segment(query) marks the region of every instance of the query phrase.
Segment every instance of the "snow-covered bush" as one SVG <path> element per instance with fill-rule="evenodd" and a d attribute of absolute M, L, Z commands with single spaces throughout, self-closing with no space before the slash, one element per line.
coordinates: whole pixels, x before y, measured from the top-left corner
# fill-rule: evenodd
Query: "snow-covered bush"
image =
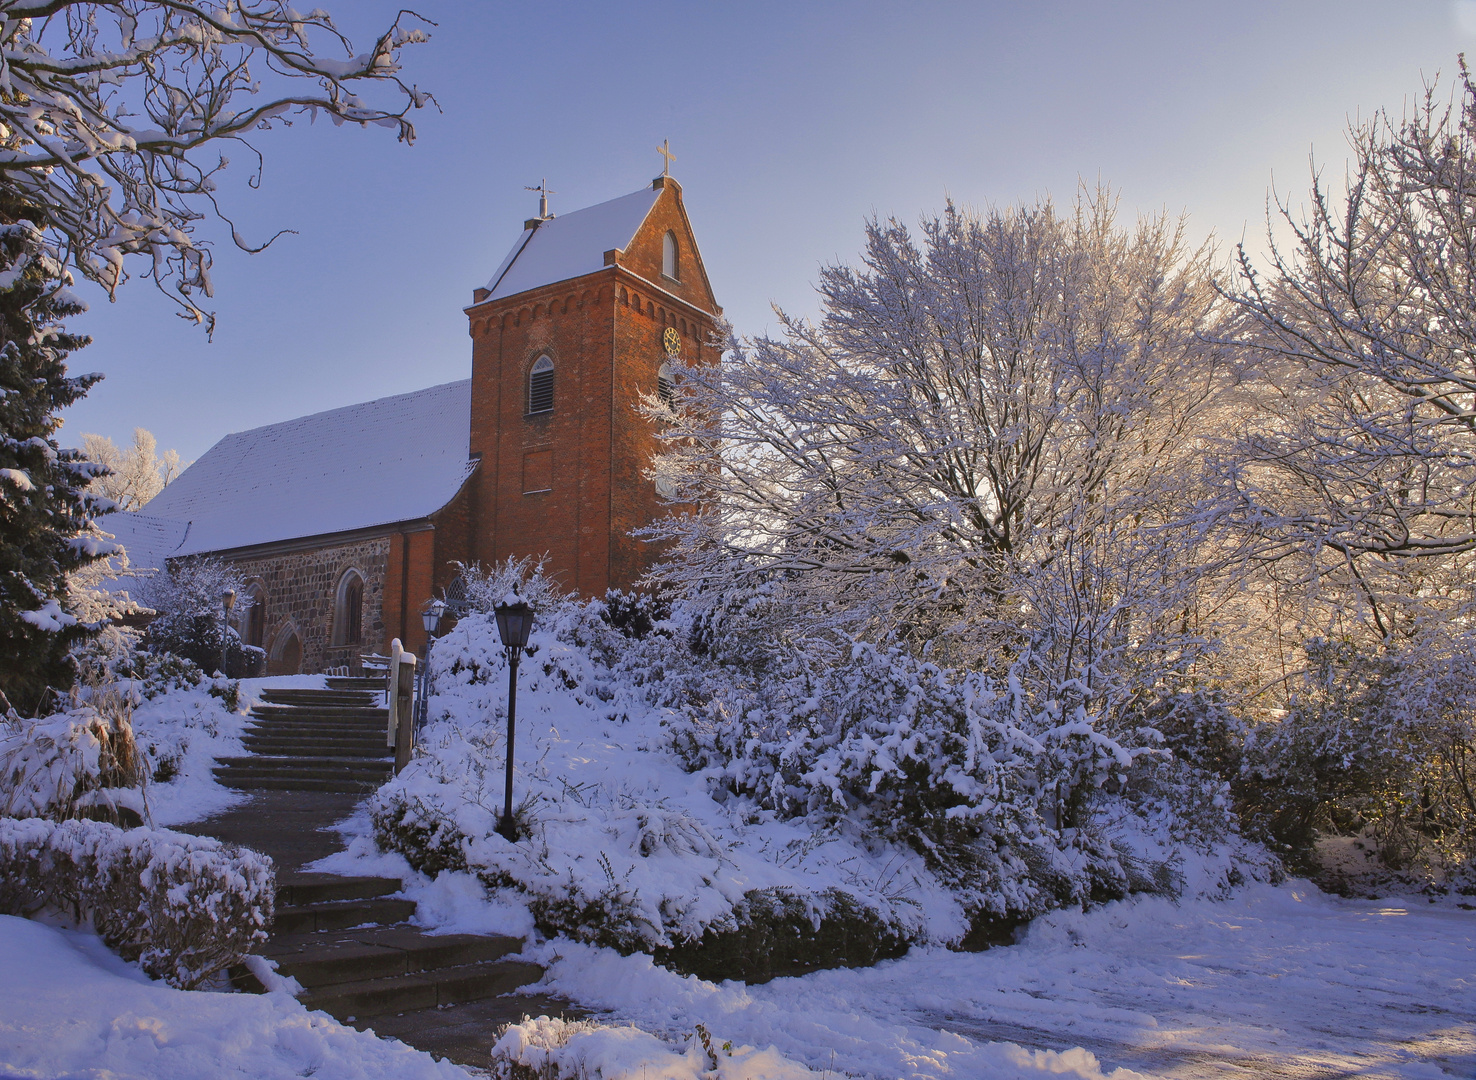
<path fill-rule="evenodd" d="M 241 739 L 246 721 L 241 711 L 240 683 L 223 679 L 209 679 L 190 661 L 137 648 L 137 632 L 108 628 L 77 651 L 81 680 L 64 712 L 40 719 L 0 718 L 0 814 L 11 816 L 84 817 L 129 824 L 163 824 L 195 820 L 228 806 L 236 797 L 218 783 L 212 772 L 216 758 L 243 753 Z"/>
<path fill-rule="evenodd" d="M 781 816 L 822 824 L 857 821 L 867 832 L 916 850 L 978 920 L 1027 917 L 1057 905 L 1124 895 L 1132 890 L 1171 891 L 1171 878 L 1120 835 L 1130 819 L 1135 833 L 1150 801 L 1158 811 L 1148 831 L 1160 831 L 1166 840 L 1210 846 L 1234 832 L 1224 796 L 1217 815 L 1202 815 L 1197 827 L 1176 815 L 1177 788 L 1199 781 L 1185 805 L 1200 803 L 1201 787 L 1221 788 L 1224 782 L 1198 774 L 1190 762 L 1171 764 L 1160 733 L 1146 726 L 1114 739 L 1079 705 L 1068 713 L 1058 702 L 1031 703 L 1017 683 L 1000 686 L 978 673 L 950 671 L 904 653 L 857 642 L 840 662 L 816 664 L 802 654 L 766 664 L 760 679 L 733 668 L 726 683 L 707 671 L 702 698 L 686 694 L 669 726 L 674 744 L 688 764 Z"/>
<path fill-rule="evenodd" d="M 148 651 L 184 657 L 206 671 L 217 671 L 221 666 L 223 617 L 222 596 L 228 589 L 236 592 L 238 612 L 248 603 L 241 574 L 229 564 L 205 557 L 175 561 L 168 569 L 144 580 L 141 599 L 158 614 L 148 625 L 144 641 Z M 261 648 L 245 645 L 234 627 L 226 627 L 226 675 L 235 678 L 258 676 L 265 670 L 265 653 Z"/>
<path fill-rule="evenodd" d="M 844 654 L 729 648 L 685 609 L 629 637 L 611 609 L 626 599 L 580 603 L 546 593 L 520 673 L 517 796 L 518 842 L 500 837 L 507 662 L 490 615 L 472 610 L 434 647 L 430 719 L 409 767 L 374 796 L 370 809 L 378 842 L 426 874 L 471 871 L 490 889 L 517 889 L 541 932 L 653 955 L 678 970 L 756 979 L 818 965 L 868 963 L 921 941 L 974 945 L 1003 939 L 1019 921 L 1051 908 L 1149 891 L 1213 890 L 1271 869 L 1237 844 L 1224 781 L 1192 758 L 1174 758 L 1145 714 L 1120 737 L 1105 735 L 1085 709 L 1032 700 L 1018 687 L 921 661 L 903 651 L 854 642 Z M 1190 706 L 1160 710 L 1173 739 L 1188 740 Z M 487 592 L 497 600 L 523 583 L 503 579 Z"/>
<path fill-rule="evenodd" d="M 245 955 L 253 945 L 265 939 L 272 920 L 275 882 L 269 858 L 204 837 L 144 828 L 124 830 L 103 822 L 0 818 L 0 912 L 30 916 L 46 910 L 90 923 L 104 941 L 127 960 L 139 962 L 145 972 L 183 989 L 195 988 Z"/>
<path fill-rule="evenodd" d="M 690 770 L 670 748 L 669 711 L 647 700 L 661 680 L 660 662 L 630 659 L 633 645 L 674 641 L 664 629 L 629 638 L 605 602 L 580 603 L 546 595 L 520 675 L 517 797 L 521 840 L 511 844 L 495 831 L 501 808 L 507 666 L 491 616 L 471 611 L 435 646 L 430 721 L 409 767 L 375 795 L 370 808 L 380 846 L 403 853 L 423 873 L 470 869 L 490 888 L 518 889 L 542 931 L 627 950 L 651 951 L 683 971 L 701 967 L 701 950 L 742 956 L 730 974 L 758 978 L 813 963 L 867 963 L 932 935 L 956 939 L 966 931 L 956 904 L 916 854 L 850 828 L 815 832 L 805 822 L 782 823 L 774 813 Z M 510 590 L 504 581 L 488 592 L 495 602 Z"/>
<path fill-rule="evenodd" d="M 1472 799 L 1472 764 L 1476 759 L 1476 644 L 1464 633 L 1441 632 L 1371 654 L 1343 641 L 1316 640 L 1308 645 L 1309 670 L 1296 689 L 1285 715 L 1257 725 L 1248 736 L 1239 795 L 1248 823 L 1298 865 L 1317 873 L 1316 845 L 1322 838 L 1365 836 L 1379 858 L 1370 874 L 1404 878 L 1405 885 L 1465 884 L 1476 869 L 1476 803 Z M 1331 888 L 1358 888 L 1335 873 L 1318 879 Z"/>
<path fill-rule="evenodd" d="M 64 712 L 32 721 L 12 716 L 0 720 L 0 816 L 15 818 L 97 818 L 125 824 L 140 824 L 145 810 L 141 787 L 143 767 L 131 728 L 127 702 L 116 693 L 96 695 L 90 704 L 78 704 Z"/>
<path fill-rule="evenodd" d="M 773 1046 L 763 1050 L 719 1041 L 700 1023 L 684 1045 L 673 1046 L 634 1026 L 605 1024 L 598 1021 L 567 1021 L 544 1016 L 508 1026 L 491 1050 L 491 1076 L 498 1080 L 690 1080 L 809 1080 L 815 1075 L 809 1068 L 780 1054 Z"/>
<path fill-rule="evenodd" d="M 130 694 L 149 701 L 171 691 L 192 689 L 206 680 L 205 672 L 193 661 L 170 652 L 152 652 L 142 647 L 143 633 L 130 627 L 109 626 L 74 650 L 79 669 L 79 680 L 84 687 L 104 686 L 125 681 Z"/>

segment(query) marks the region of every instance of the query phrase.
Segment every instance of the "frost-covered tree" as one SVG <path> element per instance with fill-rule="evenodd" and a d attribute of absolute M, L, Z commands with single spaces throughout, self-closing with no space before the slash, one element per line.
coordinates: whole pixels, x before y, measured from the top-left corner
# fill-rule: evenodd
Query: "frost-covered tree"
<path fill-rule="evenodd" d="M 1443 103 L 1430 86 L 1413 114 L 1397 121 L 1383 112 L 1350 130 L 1353 160 L 1345 192 L 1338 194 L 1315 172 L 1305 212 L 1282 199 L 1272 221 L 1289 241 L 1270 231 L 1269 267 L 1262 272 L 1242 246 L 1237 301 L 1246 321 L 1240 341 L 1256 352 L 1263 410 L 1241 449 L 1235 477 L 1244 522 L 1268 542 L 1267 558 L 1281 563 L 1286 582 L 1316 582 L 1328 608 L 1343 608 L 1342 621 L 1320 632 L 1368 632 L 1376 640 L 1418 633 L 1431 616 L 1450 623 L 1467 618 L 1472 552 L 1476 552 L 1476 276 L 1476 90 L 1463 66 L 1456 98 Z"/>
<path fill-rule="evenodd" d="M 1314 172 L 1305 210 L 1280 198 L 1270 220 L 1268 265 L 1260 267 L 1242 247 L 1239 256 L 1239 340 L 1255 360 L 1246 377 L 1262 404 L 1228 471 L 1237 497 L 1236 521 L 1258 542 L 1260 566 L 1253 590 L 1274 612 L 1266 642 L 1268 689 L 1258 704 L 1277 705 L 1277 720 L 1256 733 L 1251 760 L 1264 801 L 1262 825 L 1281 842 L 1305 850 L 1320 832 L 1371 832 L 1388 866 L 1409 868 L 1422 860 L 1470 868 L 1476 853 L 1476 803 L 1471 762 L 1476 761 L 1476 705 L 1469 693 L 1476 607 L 1476 128 L 1476 89 L 1463 62 L 1454 95 L 1444 100 L 1432 84 L 1403 119 L 1380 113 L 1350 130 L 1352 162 L 1342 191 Z"/>
<path fill-rule="evenodd" d="M 227 142 L 261 160 L 249 139 L 300 116 L 392 128 L 404 142 L 415 137 L 407 113 L 430 102 L 429 96 L 401 78 L 400 50 L 428 38 L 417 16 L 404 11 L 364 52 L 357 52 L 321 8 L 303 14 L 280 0 L 0 0 L 0 51 L 0 182 L 19 200 L 47 210 L 43 228 L 60 261 L 112 292 L 126 279 L 125 255 L 143 255 L 148 275 L 178 303 L 187 318 L 213 322 L 199 302 L 212 294 L 210 248 L 195 236 L 196 224 L 209 215 L 224 217 L 216 197 Z M 387 91 L 380 103 L 359 96 L 375 89 Z M 234 232 L 235 243 L 249 250 L 260 250 Z"/>
<path fill-rule="evenodd" d="M 158 455 L 156 437 L 145 429 L 136 427 L 132 445 L 126 449 L 119 448 L 109 437 L 93 434 L 84 434 L 82 452 L 87 459 L 104 467 L 108 471 L 93 480 L 90 490 L 116 503 L 122 511 L 136 511 L 143 507 L 182 471 L 179 455 L 172 449 Z"/>
<path fill-rule="evenodd" d="M 856 637 L 903 644 L 937 662 L 1023 679 L 1036 708 L 1126 717 L 1133 703 L 1186 677 L 1206 642 L 1205 621 L 1237 549 L 1204 541 L 1216 507 L 1204 466 L 1217 424 L 1232 407 L 1223 395 L 1232 373 L 1226 348 L 1211 342 L 1223 316 L 1209 249 L 1188 246 L 1182 223 L 1155 216 L 1121 229 L 1110 194 L 1100 191 L 1061 216 L 1050 203 L 973 214 L 953 206 L 922 224 L 921 242 L 897 221 L 871 221 L 862 267 L 830 266 L 821 272 L 822 320 L 816 325 L 783 316 L 784 336 L 734 343 L 723 364 L 679 371 L 675 409 L 652 407 L 671 449 L 655 468 L 695 510 L 670 516 L 651 531 L 672 546 L 656 576 L 691 598 L 761 595 L 765 632 L 812 651 Z"/>
<path fill-rule="evenodd" d="M 97 505 L 87 489 L 98 468 L 79 453 L 57 446 L 58 411 L 79 399 L 101 376 L 68 377 L 64 361 L 70 352 L 87 344 L 87 339 L 63 331 L 60 321 L 83 310 L 80 301 L 65 289 L 63 273 L 48 254 L 39 225 L 45 216 L 20 206 L 0 203 L 0 710 L 40 708 L 48 687 L 69 685 L 73 674 L 67 650 L 88 629 L 69 610 L 67 576 L 116 548 L 88 530 Z"/>
<path fill-rule="evenodd" d="M 169 567 L 142 580 L 139 599 L 157 614 L 148 626 L 144 642 L 149 651 L 174 654 L 194 662 L 207 672 L 220 669 L 222 657 L 222 632 L 226 634 L 226 674 L 238 677 L 254 665 L 250 653 L 260 657 L 262 650 L 244 646 L 236 629 L 225 624 L 222 596 L 228 590 L 236 593 L 235 617 L 243 619 L 251 602 L 244 590 L 245 580 L 230 564 L 202 557 L 174 561 Z"/>

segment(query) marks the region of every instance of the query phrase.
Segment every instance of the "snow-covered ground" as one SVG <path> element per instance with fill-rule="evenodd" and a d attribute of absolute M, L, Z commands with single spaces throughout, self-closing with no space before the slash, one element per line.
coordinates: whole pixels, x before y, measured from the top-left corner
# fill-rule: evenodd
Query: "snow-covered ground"
<path fill-rule="evenodd" d="M 817 1069 L 880 1077 L 940 1078 L 1012 1076 L 1035 1068 L 1086 1077 L 1120 1070 L 1171 1078 L 1290 1077 L 1476 1077 L 1476 912 L 1447 901 L 1349 901 L 1323 895 L 1304 883 L 1249 887 L 1226 902 L 1131 899 L 1088 912 L 1058 912 L 1035 921 L 1021 944 L 976 954 L 915 950 L 905 958 L 868 969 L 834 970 L 752 986 L 685 980 L 642 959 L 558 941 L 544 947 L 548 989 L 646 1028 L 675 1035 L 705 1023 L 716 1039 L 768 1046 Z M 1020 1046 L 1063 1053 L 1024 1062 Z"/>
<path fill-rule="evenodd" d="M 200 1080 L 207 1077 L 236 1077 L 271 1080 L 312 1076 L 319 1080 L 465 1080 L 466 1072 L 397 1042 L 381 1040 L 342 1025 L 321 1013 L 310 1013 L 284 993 L 256 995 L 179 991 L 153 981 L 109 952 L 94 935 L 7 916 L 0 919 L 0 1078 L 39 1080 Z"/>
<path fill-rule="evenodd" d="M 897 855 L 841 835 L 803 844 L 799 824 L 713 800 L 702 776 L 684 772 L 665 747 L 655 710 L 612 710 L 599 697 L 571 703 L 560 665 L 579 662 L 551 642 L 526 674 L 518 795 L 528 794 L 540 861 L 522 866 L 490 830 L 499 791 L 499 678 L 450 680 L 433 703 L 445 719 L 431 728 L 443 773 L 420 766 L 394 787 L 437 800 L 465 834 L 472 869 L 510 869 L 515 886 L 489 892 L 473 873 L 444 871 L 433 879 L 412 871 L 402 856 L 375 851 L 367 808 L 344 826 L 349 850 L 323 861 L 323 870 L 401 875 L 426 927 L 451 931 L 511 932 L 530 939 L 527 955 L 549 969 L 540 988 L 595 1011 L 605 1030 L 584 1030 L 552 1056 L 562 1080 L 795 1080 L 806 1076 L 1014 1080 L 1055 1075 L 1084 1080 L 1373 1077 L 1406 1080 L 1476 1076 L 1476 914 L 1467 898 L 1358 902 L 1325 896 L 1304 883 L 1248 885 L 1224 894 L 1215 860 L 1206 859 L 1182 902 L 1152 896 L 1038 917 L 1019 944 L 970 955 L 930 946 L 868 969 L 823 971 L 752 986 L 682 977 L 635 956 L 561 938 L 538 940 L 529 903 L 546 879 L 622 881 L 636 909 L 714 910 L 753 884 L 858 886 L 857 870 Z M 203 1076 L 462 1077 L 463 1071 L 311 1013 L 286 995 L 186 994 L 148 981 L 86 934 L 0 917 L 0 1078 L 87 1077 L 120 1080 Z M 140 742 L 181 749 L 178 777 L 150 789 L 156 818 L 184 822 L 238 799 L 209 776 L 211 756 L 237 751 L 245 710 L 265 681 L 243 683 L 239 713 L 228 713 L 202 689 L 169 695 L 134 714 Z M 948 911 L 916 870 L 906 899 L 926 911 L 931 940 L 947 940 Z M 693 1036 L 699 1025 L 735 1050 L 713 1073 Z M 525 1048 L 558 1028 L 530 1025 Z M 647 843 L 657 834 L 705 844 Z M 320 685 L 315 676 L 270 684 Z"/>
<path fill-rule="evenodd" d="M 1142 899 L 1038 919 L 1021 944 L 972 955 L 928 949 L 870 969 L 826 971 L 758 986 L 710 983 L 655 968 L 649 959 L 562 941 L 541 946 L 547 988 L 597 1010 L 612 1026 L 629 1022 L 666 1038 L 679 1053 L 701 1022 L 716 1043 L 776 1050 L 747 1060 L 779 1069 L 769 1079 L 804 1075 L 788 1063 L 808 1065 L 815 1076 L 1011 1079 L 1030 1077 L 1113 1078 L 1349 1077 L 1424 1080 L 1476 1076 L 1476 912 L 1445 901 L 1341 901 L 1294 882 L 1280 887 L 1253 886 L 1224 902 Z M 461 1078 L 462 1071 L 306 1011 L 289 997 L 180 992 L 152 982 L 108 953 L 92 935 L 0 917 L 0 1077 L 168 1080 L 179 1076 Z M 638 1080 L 638 1069 L 606 1071 L 600 1080 Z M 609 1039 L 629 1059 L 636 1040 Z"/>

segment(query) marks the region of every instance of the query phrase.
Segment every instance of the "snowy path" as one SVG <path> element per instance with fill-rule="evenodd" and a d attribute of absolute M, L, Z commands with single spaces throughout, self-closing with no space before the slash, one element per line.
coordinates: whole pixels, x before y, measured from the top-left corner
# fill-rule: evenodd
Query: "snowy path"
<path fill-rule="evenodd" d="M 569 950 L 549 975 L 560 992 L 639 1023 L 675 1033 L 702 1020 L 721 1038 L 777 1047 L 814 1067 L 833 1066 L 860 1075 L 944 1078 L 1049 1071 L 1094 1077 L 1099 1071 L 1082 1053 L 1052 1055 L 1026 1070 L 1020 1053 L 990 1042 L 1061 1052 L 1079 1046 L 1096 1056 L 1103 1076 L 1118 1068 L 1178 1080 L 1219 1080 L 1231 1077 L 1476 1077 L 1476 912 L 1421 901 L 1359 902 L 1326 897 L 1301 884 L 1249 889 L 1227 902 L 1174 904 L 1153 899 L 1039 919 L 1023 944 L 979 954 L 921 953 L 873 969 L 823 972 L 755 987 L 702 984 L 606 952 Z"/>

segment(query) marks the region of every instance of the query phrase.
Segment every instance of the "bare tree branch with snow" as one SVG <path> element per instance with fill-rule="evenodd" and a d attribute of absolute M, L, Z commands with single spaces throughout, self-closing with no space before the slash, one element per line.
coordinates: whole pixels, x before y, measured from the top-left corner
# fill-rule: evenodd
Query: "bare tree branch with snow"
<path fill-rule="evenodd" d="M 179 304 L 185 317 L 213 326 L 213 317 L 199 305 L 213 294 L 210 247 L 195 236 L 196 224 L 211 214 L 231 223 L 217 202 L 217 180 L 229 159 L 208 145 L 235 141 L 260 162 L 251 137 L 302 116 L 391 128 L 402 142 L 414 140 L 410 111 L 432 102 L 431 96 L 401 78 L 400 51 L 428 39 L 421 17 L 403 11 L 366 52 L 357 52 L 321 8 L 302 15 L 281 0 L 0 0 L 0 180 L 18 201 L 44 210 L 49 239 L 62 261 L 113 293 L 126 278 L 125 255 L 142 255 L 150 261 L 147 274 Z M 385 102 L 371 102 L 360 94 L 379 87 L 388 91 Z M 264 248 L 241 237 L 231 225 L 233 240 L 246 251 Z M 341 50 L 342 58 L 329 57 L 322 49 Z"/>
<path fill-rule="evenodd" d="M 1239 255 L 1239 291 L 1233 296 L 1246 321 L 1238 339 L 1260 356 L 1255 375 L 1264 408 L 1240 449 L 1234 477 L 1244 523 L 1268 541 L 1267 558 L 1291 585 L 1336 586 L 1345 608 L 1351 597 L 1377 638 L 1411 634 L 1428 618 L 1448 619 L 1469 608 L 1467 581 L 1476 543 L 1476 90 L 1463 63 L 1456 95 L 1443 103 L 1430 85 L 1412 114 L 1398 121 L 1383 113 L 1351 130 L 1353 165 L 1340 198 L 1315 170 L 1306 211 L 1278 199 L 1273 222 L 1289 230 L 1290 244 L 1278 245 L 1272 233 L 1269 270 L 1260 272 L 1242 246 Z"/>

